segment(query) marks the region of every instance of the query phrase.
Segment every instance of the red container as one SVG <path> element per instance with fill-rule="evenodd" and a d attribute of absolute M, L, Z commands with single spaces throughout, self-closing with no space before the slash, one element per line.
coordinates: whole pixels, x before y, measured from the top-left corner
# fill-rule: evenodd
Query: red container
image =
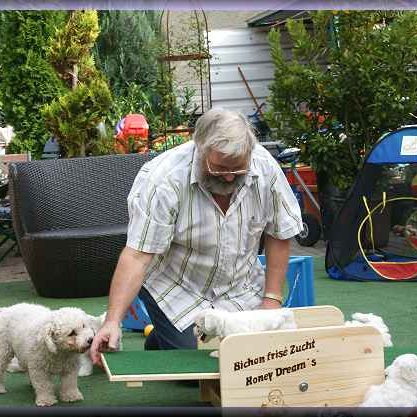
<path fill-rule="evenodd" d="M 301 166 L 296 166 L 296 169 L 298 173 L 303 180 L 306 184 L 307 185 L 317 185 L 317 179 L 315 171 L 309 166 L 303 165 L 299 165 Z M 299 185 L 298 181 L 295 177 L 292 171 L 288 169 L 287 171 L 286 169 L 286 175 L 287 179 L 291 186 L 292 185 Z"/>

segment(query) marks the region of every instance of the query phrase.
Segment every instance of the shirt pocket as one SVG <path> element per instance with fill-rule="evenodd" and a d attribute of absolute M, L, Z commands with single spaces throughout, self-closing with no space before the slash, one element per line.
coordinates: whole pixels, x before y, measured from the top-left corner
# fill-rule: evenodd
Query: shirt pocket
<path fill-rule="evenodd" d="M 247 232 L 245 238 L 245 244 L 243 247 L 244 251 L 246 254 L 253 251 L 258 247 L 262 232 L 265 229 L 266 223 L 257 221 L 251 220 L 248 225 Z"/>

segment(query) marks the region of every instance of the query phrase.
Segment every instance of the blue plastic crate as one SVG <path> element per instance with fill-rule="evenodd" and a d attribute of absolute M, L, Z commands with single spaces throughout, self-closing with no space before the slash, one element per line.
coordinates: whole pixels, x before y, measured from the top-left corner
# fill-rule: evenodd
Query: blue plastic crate
<path fill-rule="evenodd" d="M 288 293 L 285 298 L 284 305 L 286 307 L 296 307 L 311 306 L 315 305 L 314 282 L 314 277 L 313 260 L 312 256 L 290 256 L 286 277 L 288 290 Z M 264 255 L 259 255 L 258 258 L 262 266 L 265 267 L 266 260 Z"/>
<path fill-rule="evenodd" d="M 142 300 L 137 296 L 136 297 L 130 306 L 127 312 L 125 317 L 122 321 L 122 328 L 128 330 L 143 331 L 146 326 L 151 323 L 151 321 L 145 306 Z"/>

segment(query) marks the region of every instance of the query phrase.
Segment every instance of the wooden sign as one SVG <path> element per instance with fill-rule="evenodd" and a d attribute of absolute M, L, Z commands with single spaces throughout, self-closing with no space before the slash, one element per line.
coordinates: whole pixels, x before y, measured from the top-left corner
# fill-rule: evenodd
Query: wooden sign
<path fill-rule="evenodd" d="M 329 326 L 235 335 L 225 337 L 220 344 L 220 394 L 222 406 L 266 407 L 289 406 L 355 406 L 361 402 L 367 389 L 373 384 L 381 384 L 384 380 L 384 357 L 382 336 L 376 329 L 370 326 L 351 327 L 343 326 Z"/>

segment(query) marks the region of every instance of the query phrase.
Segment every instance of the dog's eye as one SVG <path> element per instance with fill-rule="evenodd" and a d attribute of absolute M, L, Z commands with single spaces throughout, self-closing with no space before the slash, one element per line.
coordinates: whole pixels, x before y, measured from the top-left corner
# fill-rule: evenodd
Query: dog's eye
<path fill-rule="evenodd" d="M 72 330 L 69 334 L 69 336 L 75 336 L 76 335 L 76 331 L 74 330 Z"/>

